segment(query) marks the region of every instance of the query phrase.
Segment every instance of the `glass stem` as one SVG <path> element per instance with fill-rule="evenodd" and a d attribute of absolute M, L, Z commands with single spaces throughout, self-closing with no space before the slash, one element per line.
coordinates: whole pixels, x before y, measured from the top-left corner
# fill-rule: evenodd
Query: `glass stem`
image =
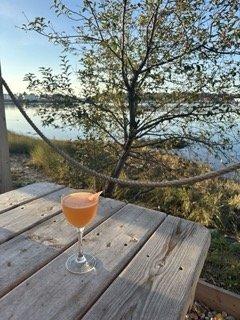
<path fill-rule="evenodd" d="M 77 228 L 78 238 L 78 249 L 77 262 L 82 263 L 83 263 L 87 260 L 86 259 L 83 253 L 83 245 L 82 240 L 83 236 L 84 228 Z"/>

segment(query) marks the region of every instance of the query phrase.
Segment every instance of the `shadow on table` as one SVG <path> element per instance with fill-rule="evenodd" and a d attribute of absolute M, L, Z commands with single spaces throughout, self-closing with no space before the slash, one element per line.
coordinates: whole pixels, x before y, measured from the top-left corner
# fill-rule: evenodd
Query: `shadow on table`
<path fill-rule="evenodd" d="M 66 248 L 59 248 L 49 242 L 40 241 L 36 238 L 29 238 L 26 233 L 18 236 L 0 246 L 1 254 L 0 274 L 1 294 L 5 293 L 18 284 L 25 281 L 4 298 L 4 309 L 7 314 L 16 313 L 21 304 L 22 311 L 21 316 L 27 319 L 34 313 L 34 319 L 42 319 L 47 305 L 51 304 L 51 317 L 58 319 L 75 319 L 82 316 L 86 313 L 84 319 L 161 319 L 180 319 L 179 312 L 186 312 L 186 294 L 190 293 L 183 293 L 181 288 L 171 287 L 172 283 L 165 285 L 166 290 L 162 293 L 161 286 L 164 282 L 164 271 L 167 267 L 169 257 L 179 242 L 184 243 L 186 235 L 193 238 L 196 228 L 193 223 L 184 222 L 178 218 L 174 218 L 175 223 L 173 227 L 169 229 L 171 225 L 170 219 L 166 218 L 156 233 L 159 237 L 170 238 L 160 251 L 157 247 L 152 249 L 159 251 L 153 265 L 149 269 L 140 263 L 131 270 L 134 281 L 130 281 L 124 274 L 118 276 L 136 254 L 141 254 L 141 248 L 158 226 L 149 231 L 147 237 L 134 242 L 129 241 L 125 247 L 125 240 L 116 246 L 122 250 L 116 253 L 116 247 L 109 245 L 108 232 L 110 219 L 119 226 L 131 225 L 130 231 L 137 227 L 145 233 L 143 225 L 143 219 L 129 219 L 126 209 L 122 209 L 87 235 L 85 243 L 86 249 L 99 258 L 96 272 L 82 276 L 71 274 L 65 269 L 65 263 L 69 255 L 76 250 L 76 245 L 69 248 L 61 254 Z M 164 258 L 164 268 L 154 272 L 155 264 L 161 264 Z M 31 305 L 30 311 L 27 305 L 24 309 L 20 296 Z M 199 250 L 200 243 L 194 243 L 191 250 Z M 61 230 L 60 224 L 57 229 L 57 235 Z M 40 271 L 30 277 L 36 270 Z M 105 239 L 101 243 L 101 236 Z M 9 301 L 15 301 L 12 305 Z M 157 317 L 160 313 L 162 318 Z M 95 305 L 90 309 L 96 300 Z"/>

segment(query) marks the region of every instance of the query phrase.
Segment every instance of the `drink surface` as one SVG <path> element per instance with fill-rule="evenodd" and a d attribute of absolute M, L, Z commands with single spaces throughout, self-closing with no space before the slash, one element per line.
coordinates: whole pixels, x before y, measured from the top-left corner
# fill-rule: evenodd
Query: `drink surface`
<path fill-rule="evenodd" d="M 75 193 L 65 196 L 62 200 L 62 208 L 66 218 L 73 226 L 81 228 L 88 224 L 93 220 L 96 215 L 98 206 L 99 195 L 95 196 L 97 195 L 87 192 L 78 192 L 80 193 Z"/>

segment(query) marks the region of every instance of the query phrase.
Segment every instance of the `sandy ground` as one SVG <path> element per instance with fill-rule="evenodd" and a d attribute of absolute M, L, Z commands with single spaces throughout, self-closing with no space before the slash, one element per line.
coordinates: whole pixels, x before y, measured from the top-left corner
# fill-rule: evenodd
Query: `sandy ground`
<path fill-rule="evenodd" d="M 25 155 L 20 154 L 18 155 L 10 155 L 11 172 L 12 174 L 13 188 L 17 188 L 22 186 L 36 182 L 45 181 L 50 181 L 41 171 L 34 167 L 30 165 L 29 158 Z"/>

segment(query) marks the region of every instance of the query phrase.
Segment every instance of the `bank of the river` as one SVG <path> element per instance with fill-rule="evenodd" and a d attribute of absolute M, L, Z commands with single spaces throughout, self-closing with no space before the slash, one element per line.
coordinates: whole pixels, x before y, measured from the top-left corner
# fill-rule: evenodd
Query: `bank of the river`
<path fill-rule="evenodd" d="M 180 188 L 170 188 L 149 190 L 134 188 L 118 188 L 114 196 L 134 203 L 167 212 L 174 215 L 200 222 L 212 230 L 212 242 L 202 275 L 207 281 L 240 294 L 240 245 L 239 241 L 240 233 L 240 184 L 227 180 L 216 179 L 212 181 L 206 181 L 192 186 Z M 40 140 L 10 133 L 9 138 L 12 170 L 13 174 L 14 186 L 17 187 L 38 181 L 53 181 L 78 188 L 102 188 L 104 184 L 68 166 L 59 156 L 54 153 Z M 137 160 L 132 159 L 128 164 L 123 176 L 138 179 L 160 180 L 173 177 L 171 171 L 169 176 L 165 174 L 166 168 L 177 171 L 175 177 L 197 174 L 209 169 L 192 162 L 187 162 L 178 157 L 167 155 L 163 157 L 157 154 L 154 162 L 149 165 L 145 165 Z M 79 141 L 78 144 L 60 141 L 55 142 L 75 157 L 102 172 L 109 173 L 113 159 L 113 155 L 96 142 L 90 142 Z"/>
<path fill-rule="evenodd" d="M 238 142 L 239 133 L 238 134 L 237 129 L 233 130 L 226 129 L 226 138 L 229 139 L 233 146 L 231 154 L 228 151 L 228 155 L 227 159 L 221 152 L 218 156 L 214 156 L 210 153 L 208 149 L 203 147 L 202 145 L 196 144 L 189 148 L 187 147 L 177 151 L 180 155 L 188 159 L 200 159 L 202 162 L 211 164 L 215 169 L 221 167 L 222 163 L 229 162 L 240 161 L 240 145 Z M 42 131 L 45 135 L 51 139 L 67 140 L 75 140 L 79 138 L 83 138 L 83 133 L 81 129 L 73 126 L 66 127 L 61 121 L 61 119 L 57 120 L 55 124 L 59 127 L 56 127 L 52 125 L 44 126 L 41 118 L 38 112 L 39 104 L 31 104 L 26 108 L 27 112 L 30 117 L 34 122 Z M 32 128 L 23 117 L 17 108 L 12 104 L 6 103 L 5 107 L 7 124 L 8 130 L 16 132 L 16 133 L 26 135 L 32 137 L 38 136 Z M 240 131 L 240 123 L 238 127 L 239 132 Z M 198 127 L 197 122 L 194 126 Z M 222 126 L 222 122 L 218 124 Z"/>

